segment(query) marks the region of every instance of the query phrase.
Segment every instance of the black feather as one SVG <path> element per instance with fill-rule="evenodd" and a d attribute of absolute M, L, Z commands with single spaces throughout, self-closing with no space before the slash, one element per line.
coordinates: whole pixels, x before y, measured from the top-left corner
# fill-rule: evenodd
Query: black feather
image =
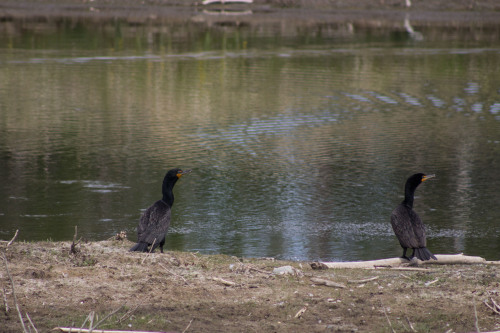
<path fill-rule="evenodd" d="M 159 245 L 161 253 L 163 253 L 163 246 L 165 243 L 166 234 L 170 225 L 171 215 L 171 208 L 174 202 L 173 189 L 176 182 L 180 177 L 182 175 L 189 172 L 191 170 L 184 172 L 179 169 L 173 169 L 168 171 L 163 180 L 162 190 L 163 198 L 157 201 L 146 210 L 141 217 L 137 230 L 138 238 L 138 243 L 133 246 L 129 251 L 147 252 L 151 251 L 152 253 Z M 150 245 L 153 248 L 149 249 Z"/>
<path fill-rule="evenodd" d="M 394 232 L 403 250 L 403 258 L 410 259 L 414 256 L 423 261 L 432 259 L 437 260 L 437 259 L 426 247 L 426 238 L 425 227 L 421 219 L 413 209 L 414 194 L 416 189 L 425 178 L 425 174 L 420 173 L 409 177 L 405 185 L 405 198 L 403 202 L 397 206 L 391 215 L 391 224 Z M 414 249 L 410 257 L 405 256 L 408 248 Z"/>

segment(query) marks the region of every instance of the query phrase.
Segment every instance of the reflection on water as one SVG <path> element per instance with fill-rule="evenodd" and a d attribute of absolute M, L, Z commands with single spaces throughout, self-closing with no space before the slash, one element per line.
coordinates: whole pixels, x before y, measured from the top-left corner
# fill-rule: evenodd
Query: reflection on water
<path fill-rule="evenodd" d="M 167 238 L 168 248 L 243 256 L 269 256 L 298 259 L 360 260 L 399 255 L 400 250 L 389 223 L 390 212 L 402 200 L 404 181 L 413 172 L 435 173 L 438 177 L 417 189 L 416 209 L 428 226 L 428 244 L 433 253 L 463 252 L 499 260 L 500 212 L 497 208 L 500 158 L 500 45 L 457 43 L 437 43 L 428 30 L 423 40 L 378 38 L 375 45 L 372 40 L 320 38 L 306 44 L 301 36 L 285 40 L 287 45 L 269 43 L 269 34 L 245 34 L 245 27 L 228 31 L 189 32 L 200 39 L 176 40 L 171 49 L 123 47 L 118 52 L 105 47 L 67 47 L 76 41 L 66 29 L 59 43 L 48 37 L 45 49 L 42 37 L 36 37 L 36 47 L 27 47 L 23 36 L 10 42 L 12 47 L 1 49 L 0 118 L 0 238 L 8 238 L 17 228 L 24 240 L 70 240 L 76 224 L 81 234 L 90 239 L 106 239 L 124 229 L 133 241 L 140 212 L 160 197 L 161 179 L 168 168 L 181 167 L 195 170 L 176 184 L 172 228 Z M 82 33 L 75 38 L 85 44 L 102 36 Z"/>

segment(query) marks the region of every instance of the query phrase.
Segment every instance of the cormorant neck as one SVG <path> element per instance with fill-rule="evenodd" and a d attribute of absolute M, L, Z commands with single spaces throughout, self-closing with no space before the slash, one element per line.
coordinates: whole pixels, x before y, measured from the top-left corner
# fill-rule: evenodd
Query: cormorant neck
<path fill-rule="evenodd" d="M 174 202 L 173 188 L 175 183 L 172 183 L 164 182 L 162 188 L 162 193 L 163 195 L 162 199 L 168 206 L 172 207 L 172 206 Z"/>
<path fill-rule="evenodd" d="M 418 185 L 411 184 L 407 183 L 405 186 L 405 198 L 403 202 L 404 205 L 410 208 L 413 208 L 414 198 L 414 194 Z"/>

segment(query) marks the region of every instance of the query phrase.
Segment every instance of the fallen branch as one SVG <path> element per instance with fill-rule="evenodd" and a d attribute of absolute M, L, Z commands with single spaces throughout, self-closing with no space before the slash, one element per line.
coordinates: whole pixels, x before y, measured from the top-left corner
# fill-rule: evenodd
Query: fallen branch
<path fill-rule="evenodd" d="M 32 328 L 34 329 L 35 333 L 38 333 L 38 331 L 35 326 L 27 312 L 26 311 L 26 316 Z"/>
<path fill-rule="evenodd" d="M 227 286 L 235 286 L 238 285 L 234 282 L 230 281 L 215 277 L 212 277 L 212 280 L 220 283 Z"/>
<path fill-rule="evenodd" d="M 443 265 L 460 264 L 500 264 L 500 262 L 488 261 L 481 257 L 475 256 L 466 256 L 462 254 L 457 254 L 453 255 L 436 255 L 437 260 L 422 261 L 415 259 L 410 262 L 408 260 L 401 258 L 393 258 L 365 261 L 343 262 L 315 262 L 310 264 L 313 269 L 342 268 L 369 268 L 373 269 L 382 267 L 389 268 L 403 267 L 413 262 L 420 266 L 421 265 L 426 265 L 439 264 Z"/>
<path fill-rule="evenodd" d="M 164 266 L 165 265 L 159 264 L 160 268 L 161 267 L 170 274 L 180 278 L 184 281 L 185 284 L 188 284 L 187 280 L 182 276 L 171 271 Z"/>
<path fill-rule="evenodd" d="M 324 285 L 329 287 L 340 288 L 345 288 L 347 287 L 343 284 L 334 282 L 329 280 L 317 278 L 311 278 L 310 280 L 316 285 Z"/>
<path fill-rule="evenodd" d="M 294 318 L 300 318 L 307 310 L 307 305 L 305 306 L 298 311 L 295 315 Z"/>
<path fill-rule="evenodd" d="M 425 283 L 425 286 L 429 286 L 439 281 L 439 279 L 434 279 L 436 280 L 430 281 Z"/>
<path fill-rule="evenodd" d="M 7 248 L 11 245 L 16 238 L 18 234 L 18 230 L 19 232 L 18 228 L 15 232 L 14 236 L 13 237 L 8 243 L 6 247 Z"/>
<path fill-rule="evenodd" d="M 146 255 L 143 259 L 141 263 L 142 264 L 144 264 L 145 260 L 146 260 L 153 250 L 155 242 L 156 242 L 156 237 L 153 241 L 152 245 L 151 243 L 151 247 L 150 249 Z"/>
<path fill-rule="evenodd" d="M 142 305 L 143 304 L 139 304 L 137 305 L 136 306 L 136 307 L 128 311 L 121 317 L 117 320 L 117 323 L 121 323 L 124 320 L 131 316 L 133 312 L 135 312 L 140 305 Z"/>
<path fill-rule="evenodd" d="M 222 3 L 220 4 L 229 3 L 246 3 L 250 4 L 253 3 L 253 0 L 204 0 L 203 2 L 202 0 L 202 5 L 207 5 L 215 3 Z"/>
<path fill-rule="evenodd" d="M 161 332 L 141 331 L 133 331 L 113 330 L 99 330 L 101 329 L 95 330 L 86 329 L 71 327 L 57 327 L 53 329 L 53 331 L 66 332 L 71 332 L 76 333 L 74 332 L 83 333 L 163 333 L 165 332 Z"/>
<path fill-rule="evenodd" d="M 15 291 L 14 282 L 8 266 L 8 260 L 6 256 L 6 253 L 8 248 L 13 242 L 17 236 L 18 234 L 18 230 L 16 230 L 15 234 L 11 240 L 8 243 L 2 255 L 4 262 L 7 275 L 11 284 L 12 294 L 14 299 L 14 303 L 23 329 L 23 332 L 27 333 L 28 332 L 26 328 L 22 314 L 20 310 Z"/>
<path fill-rule="evenodd" d="M 359 280 L 352 280 L 346 281 L 349 283 L 363 284 L 364 283 L 376 280 L 380 277 L 379 276 L 375 276 L 375 277 Z"/>
<path fill-rule="evenodd" d="M 187 326 L 182 332 L 183 333 L 187 332 L 187 331 L 190 327 L 194 319 L 195 318 L 191 319 Z"/>
<path fill-rule="evenodd" d="M 489 308 L 495 313 L 500 315 L 500 306 L 492 299 L 494 298 L 490 298 L 492 303 L 492 306 L 488 304 L 488 302 L 486 299 L 484 302 L 485 305 Z"/>
<path fill-rule="evenodd" d="M 77 226 L 75 226 L 75 232 L 73 237 L 73 241 L 70 248 L 70 253 L 72 254 L 76 254 L 80 251 L 75 247 L 81 242 L 81 238 L 77 241 L 76 242 L 77 234 Z"/>
<path fill-rule="evenodd" d="M 387 314 L 385 307 L 382 303 L 382 301 L 380 301 L 382 309 L 383 309 L 383 312 L 390 327 L 392 332 L 395 333 L 396 333 L 396 332 L 393 327 L 391 322 Z"/>
<path fill-rule="evenodd" d="M 123 307 L 124 309 L 124 305 L 122 305 L 122 306 L 111 312 L 104 317 L 98 322 L 95 325 L 91 326 L 92 331 L 96 332 L 95 331 L 95 327 L 96 328 L 110 317 L 114 314 L 121 310 Z"/>

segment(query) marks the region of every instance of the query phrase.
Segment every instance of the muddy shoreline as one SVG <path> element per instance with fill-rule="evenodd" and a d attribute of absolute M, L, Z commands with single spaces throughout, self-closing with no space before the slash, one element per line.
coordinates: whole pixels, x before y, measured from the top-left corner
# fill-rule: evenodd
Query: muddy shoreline
<path fill-rule="evenodd" d="M 500 26 L 500 2 L 495 0 L 413 1 L 408 8 L 403 0 L 382 0 L 378 1 L 366 0 L 311 0 L 255 0 L 253 4 L 220 4 L 202 5 L 201 1 L 189 0 L 184 1 L 174 0 L 157 1 L 107 0 L 61 0 L 33 1 L 29 0 L 17 1 L 11 0 L 0 4 L 0 22 L 25 21 L 89 20 L 100 22 L 123 20 L 135 25 L 150 24 L 179 24 L 188 22 L 209 25 L 247 25 L 252 26 L 276 24 L 291 24 L 299 26 L 306 26 L 326 24 L 350 24 L 366 27 L 389 27 L 402 25 L 402 20 L 410 18 L 413 26 Z"/>
<path fill-rule="evenodd" d="M 71 242 L 14 242 L 6 249 L 6 242 L 0 242 L 0 326 L 3 333 L 22 331 L 12 292 L 11 278 L 14 284 L 18 305 L 28 327 L 27 313 L 39 332 L 50 332 L 56 327 L 89 327 L 89 322 L 83 325 L 88 315 L 94 315 L 95 323 L 105 318 L 98 328 L 113 330 L 179 332 L 390 332 L 451 332 L 494 331 L 500 329 L 500 314 L 495 313 L 491 307 L 500 303 L 500 265 L 432 265 L 428 268 L 393 269 L 386 267 L 375 269 L 339 269 L 313 270 L 309 262 L 295 262 L 275 260 L 271 258 L 240 258 L 223 255 L 205 255 L 187 252 L 172 252 L 148 254 L 127 252 L 133 243 L 127 240 L 110 240 L 106 241 L 79 243 L 71 252 Z M 281 274 L 274 269 L 286 267 L 289 274 Z M 4 253 L 8 262 L 9 278 L 3 258 Z"/>

